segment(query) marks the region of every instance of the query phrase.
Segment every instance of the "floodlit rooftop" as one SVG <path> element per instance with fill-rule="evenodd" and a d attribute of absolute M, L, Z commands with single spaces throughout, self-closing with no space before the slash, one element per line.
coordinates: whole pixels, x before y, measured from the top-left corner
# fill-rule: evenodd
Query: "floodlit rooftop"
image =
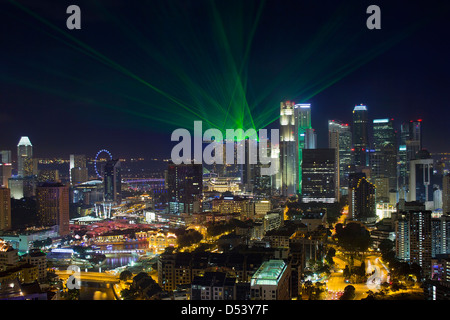
<path fill-rule="evenodd" d="M 31 142 L 27 136 L 22 136 L 20 139 L 20 140 L 17 146 L 32 146 Z"/>
<path fill-rule="evenodd" d="M 253 276 L 251 280 L 251 285 L 277 285 L 282 275 L 286 268 L 286 263 L 282 260 L 270 260 L 263 263 Z"/>

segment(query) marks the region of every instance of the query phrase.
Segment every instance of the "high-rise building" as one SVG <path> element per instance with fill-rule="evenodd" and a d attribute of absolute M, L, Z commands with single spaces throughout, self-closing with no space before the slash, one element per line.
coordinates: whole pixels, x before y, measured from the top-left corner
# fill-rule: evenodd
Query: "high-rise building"
<path fill-rule="evenodd" d="M 445 213 L 438 217 L 432 217 L 431 221 L 432 231 L 432 255 L 433 259 L 437 255 L 450 254 L 450 215 Z"/>
<path fill-rule="evenodd" d="M 367 149 L 369 148 L 368 131 L 368 111 L 366 106 L 361 104 L 354 107 L 353 112 L 353 127 L 352 125 L 353 134 L 354 161 L 356 166 L 367 166 L 368 162 Z"/>
<path fill-rule="evenodd" d="M 417 201 L 425 203 L 433 201 L 433 187 L 434 181 L 433 164 L 433 160 L 430 155 L 428 151 L 424 150 L 419 151 L 421 152 L 417 152 L 415 159 L 410 161 L 409 184 L 409 201 Z"/>
<path fill-rule="evenodd" d="M 365 221 L 370 221 L 376 219 L 376 189 L 375 185 L 368 181 L 365 177 L 361 177 L 353 182 L 349 189 L 348 199 L 349 203 L 349 217 L 354 220 Z"/>
<path fill-rule="evenodd" d="M 294 103 L 290 101 L 282 101 L 280 109 L 280 171 L 281 195 L 295 195 L 298 191 L 297 183 L 296 182 L 298 178 L 298 138 L 296 134 L 296 121 L 294 113 Z"/>
<path fill-rule="evenodd" d="M 28 137 L 22 136 L 17 146 L 17 150 L 18 172 L 18 176 L 21 177 L 31 176 L 33 173 L 33 160 L 32 162 L 33 154 L 33 147 Z"/>
<path fill-rule="evenodd" d="M 189 214 L 201 212 L 202 208 L 203 176 L 203 168 L 202 164 L 169 164 L 167 172 L 167 185 L 168 191 L 169 213 L 179 214 L 180 213 L 189 213 Z"/>
<path fill-rule="evenodd" d="M 69 187 L 59 183 L 45 183 L 36 187 L 36 199 L 38 219 L 39 223 L 43 226 L 58 226 L 59 233 L 62 237 L 69 233 Z"/>
<path fill-rule="evenodd" d="M 305 149 L 302 154 L 303 158 L 302 167 L 303 174 L 302 193 L 302 202 L 321 202 L 332 203 L 337 201 L 338 190 L 336 187 L 336 179 L 339 173 L 335 171 L 336 167 L 336 154 L 335 149 Z"/>
<path fill-rule="evenodd" d="M 11 150 L 1 150 L 0 153 L 0 163 L 12 163 Z"/>
<path fill-rule="evenodd" d="M 122 200 L 121 183 L 121 169 L 120 160 L 110 160 L 105 164 L 104 169 L 104 197 L 105 201 L 111 202 L 115 202 L 116 204 L 120 204 Z"/>
<path fill-rule="evenodd" d="M 418 120 L 411 120 L 408 124 L 408 132 L 406 141 L 407 157 L 408 160 L 412 160 L 416 158 L 416 156 L 417 152 L 421 151 L 423 147 L 422 144 L 422 120 L 420 119 Z"/>
<path fill-rule="evenodd" d="M 12 167 L 11 163 L 0 163 L 0 186 L 7 188 L 9 187 L 9 180 L 12 176 Z"/>
<path fill-rule="evenodd" d="M 280 168 L 281 194 L 287 196 L 293 196 L 297 194 L 301 194 L 302 186 L 302 151 L 307 148 L 310 149 L 316 147 L 316 140 L 315 133 L 311 126 L 311 104 L 296 104 L 291 101 L 282 101 L 280 109 Z"/>
<path fill-rule="evenodd" d="M 86 166 L 86 159 L 85 155 L 79 155 L 71 154 L 70 157 L 69 169 L 70 179 L 72 185 L 75 185 L 88 181 L 88 170 Z"/>
<path fill-rule="evenodd" d="M 328 147 L 336 150 L 336 171 L 339 171 L 339 179 L 336 184 L 340 191 L 340 194 L 347 195 L 348 191 L 349 175 L 352 171 L 353 165 L 352 142 L 352 135 L 350 127 L 348 124 L 337 120 L 328 120 Z"/>
<path fill-rule="evenodd" d="M 442 200 L 442 205 L 443 213 L 450 213 L 450 175 L 444 175 L 443 177 L 443 181 Z"/>
<path fill-rule="evenodd" d="M 0 188 L 0 231 L 8 230 L 10 229 L 12 225 L 11 218 L 11 198 L 10 189 L 6 188 Z"/>
<path fill-rule="evenodd" d="M 393 119 L 373 119 L 374 152 L 378 161 L 376 161 L 371 164 L 372 172 L 372 176 L 380 178 L 385 177 L 389 179 L 389 190 L 397 190 L 397 150 L 396 135 L 394 127 Z"/>

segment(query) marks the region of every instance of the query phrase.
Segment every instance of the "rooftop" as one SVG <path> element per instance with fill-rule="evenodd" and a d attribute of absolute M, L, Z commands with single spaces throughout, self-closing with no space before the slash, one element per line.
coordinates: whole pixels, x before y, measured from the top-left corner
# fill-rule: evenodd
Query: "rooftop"
<path fill-rule="evenodd" d="M 282 260 L 270 260 L 263 263 L 253 276 L 251 280 L 251 285 L 277 285 L 280 279 L 286 268 L 286 263 Z"/>

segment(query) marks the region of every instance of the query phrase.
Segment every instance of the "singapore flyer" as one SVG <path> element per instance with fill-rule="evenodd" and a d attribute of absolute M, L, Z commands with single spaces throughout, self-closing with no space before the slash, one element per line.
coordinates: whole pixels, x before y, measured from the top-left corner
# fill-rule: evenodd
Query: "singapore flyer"
<path fill-rule="evenodd" d="M 99 178 L 103 178 L 100 173 L 97 166 L 97 162 L 101 153 L 105 153 L 109 155 L 109 160 L 112 160 L 112 156 L 110 152 L 108 150 L 104 149 L 98 151 L 95 157 L 94 162 L 94 168 L 96 173 Z"/>

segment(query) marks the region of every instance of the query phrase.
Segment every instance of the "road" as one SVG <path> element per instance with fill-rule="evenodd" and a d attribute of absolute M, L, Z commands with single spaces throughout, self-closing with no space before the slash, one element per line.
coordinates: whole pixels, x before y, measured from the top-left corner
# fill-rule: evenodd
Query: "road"
<path fill-rule="evenodd" d="M 369 290 L 376 292 L 380 289 L 380 284 L 389 280 L 388 275 L 388 270 L 376 254 L 370 254 L 365 258 L 366 273 L 372 273 L 375 269 L 375 273 L 369 277 L 366 283 L 351 284 L 351 285 L 355 287 L 355 300 L 360 300 L 366 297 Z M 338 294 L 335 293 L 343 292 L 344 288 L 350 284 L 345 282 L 342 271 L 345 267 L 346 262 L 338 257 L 333 257 L 337 271 L 332 273 L 327 283 L 328 293 L 328 299 L 333 300 L 338 298 Z"/>
<path fill-rule="evenodd" d="M 81 272 L 78 274 L 76 274 L 71 271 L 64 270 L 62 271 L 56 271 L 56 273 L 65 284 L 68 278 L 72 275 L 74 275 L 76 279 L 81 279 L 80 296 L 80 300 L 116 300 L 116 297 L 114 293 L 114 285 L 119 282 L 118 277 L 111 274 L 106 273 L 94 272 Z"/>

